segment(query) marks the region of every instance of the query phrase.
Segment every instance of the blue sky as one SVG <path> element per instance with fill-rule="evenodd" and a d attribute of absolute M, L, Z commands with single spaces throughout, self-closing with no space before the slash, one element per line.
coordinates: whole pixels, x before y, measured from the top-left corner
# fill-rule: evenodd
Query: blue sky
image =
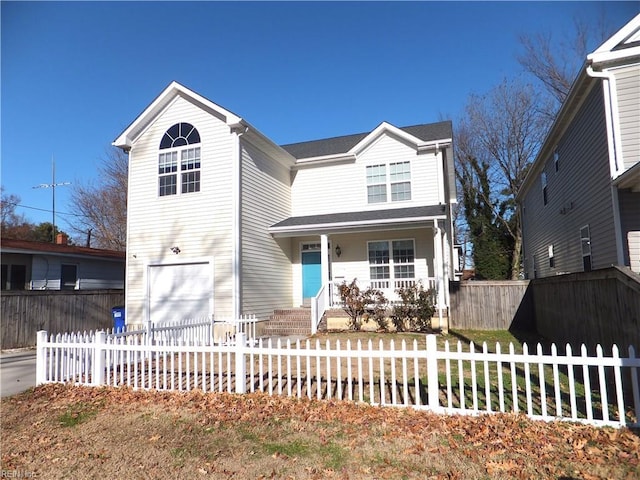
<path fill-rule="evenodd" d="M 16 210 L 33 222 L 51 221 L 52 190 L 31 188 L 51 181 L 51 156 L 56 160 L 56 182 L 85 183 L 94 179 L 112 141 L 173 79 L 246 119 L 275 142 L 281 144 L 370 131 L 383 121 L 404 126 L 458 118 L 470 93 L 484 93 L 504 78 L 518 75 L 519 34 L 545 31 L 561 37 L 571 31 L 575 15 L 596 23 L 603 12 L 610 25 L 617 30 L 640 11 L 638 2 L 281 2 L 1 2 L 1 181 L 6 193 L 20 195 L 22 206 Z M 71 186 L 56 188 L 56 224 L 64 230 L 67 225 Z"/>

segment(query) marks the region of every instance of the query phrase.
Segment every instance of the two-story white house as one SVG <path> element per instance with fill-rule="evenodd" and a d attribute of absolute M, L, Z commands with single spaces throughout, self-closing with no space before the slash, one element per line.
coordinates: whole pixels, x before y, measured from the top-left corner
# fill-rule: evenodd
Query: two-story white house
<path fill-rule="evenodd" d="M 229 317 L 252 314 L 265 319 L 276 309 L 312 305 L 319 316 L 333 303 L 332 285 L 357 278 L 362 286 L 373 285 L 392 298 L 397 287 L 418 281 L 437 288 L 439 306 L 445 313 L 448 302 L 448 281 L 454 274 L 451 206 L 456 200 L 452 147 L 452 124 L 447 122 L 399 128 L 384 121 L 371 132 L 280 146 L 237 115 L 173 81 L 112 143 L 129 153 L 128 226 L 126 284 L 127 321 L 133 323 L 208 316 Z"/>

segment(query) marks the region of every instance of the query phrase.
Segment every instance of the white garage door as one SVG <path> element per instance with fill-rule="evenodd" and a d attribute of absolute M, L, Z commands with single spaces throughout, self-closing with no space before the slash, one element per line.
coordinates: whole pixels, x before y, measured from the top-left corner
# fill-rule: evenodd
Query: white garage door
<path fill-rule="evenodd" d="M 211 263 L 206 262 L 202 263 L 192 263 L 149 266 L 148 279 L 150 319 L 153 323 L 195 318 L 202 318 L 212 315 L 213 299 L 213 269 Z"/>

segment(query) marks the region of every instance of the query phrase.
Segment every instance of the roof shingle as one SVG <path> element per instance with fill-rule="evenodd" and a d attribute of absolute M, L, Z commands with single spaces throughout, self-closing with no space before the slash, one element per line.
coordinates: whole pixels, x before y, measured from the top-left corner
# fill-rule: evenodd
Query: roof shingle
<path fill-rule="evenodd" d="M 280 146 L 297 159 L 306 158 L 345 153 L 372 132 L 362 133 L 349 135 L 283 145 Z M 431 141 L 452 138 L 452 121 L 444 121 L 436 123 L 416 125 L 407 127 L 400 127 L 400 129 L 418 138 L 423 141 Z"/>

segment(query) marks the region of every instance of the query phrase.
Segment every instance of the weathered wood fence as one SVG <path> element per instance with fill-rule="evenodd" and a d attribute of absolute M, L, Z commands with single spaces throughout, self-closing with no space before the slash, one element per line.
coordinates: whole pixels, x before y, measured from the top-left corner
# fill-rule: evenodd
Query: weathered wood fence
<path fill-rule="evenodd" d="M 600 270 L 532 280 L 530 285 L 538 333 L 555 342 L 568 343 L 574 346 L 584 343 L 591 348 L 598 343 L 605 345 L 617 344 L 622 350 L 632 345 L 640 349 L 640 276 L 627 269 L 615 267 Z"/>
<path fill-rule="evenodd" d="M 623 350 L 632 345 L 639 349 L 640 343 L 640 276 L 625 268 L 612 267 L 601 270 L 563 275 L 526 281 L 482 281 L 452 282 L 451 287 L 450 329 L 489 329 L 534 330 L 549 340 L 561 344 L 568 343 L 576 347 L 583 343 L 592 350 L 597 345 L 617 345 Z"/>
<path fill-rule="evenodd" d="M 0 349 L 31 347 L 36 346 L 36 335 L 39 330 L 46 330 L 52 332 L 88 331 L 113 327 L 111 308 L 117 306 L 124 305 L 124 290 L 76 290 L 72 291 L 30 290 L 28 291 L 3 291 L 1 295 Z"/>
<path fill-rule="evenodd" d="M 450 329 L 472 329 L 485 330 L 517 328 L 523 330 L 532 329 L 534 325 L 533 305 L 530 293 L 528 279 L 519 281 L 478 281 L 452 282 L 450 286 Z"/>

